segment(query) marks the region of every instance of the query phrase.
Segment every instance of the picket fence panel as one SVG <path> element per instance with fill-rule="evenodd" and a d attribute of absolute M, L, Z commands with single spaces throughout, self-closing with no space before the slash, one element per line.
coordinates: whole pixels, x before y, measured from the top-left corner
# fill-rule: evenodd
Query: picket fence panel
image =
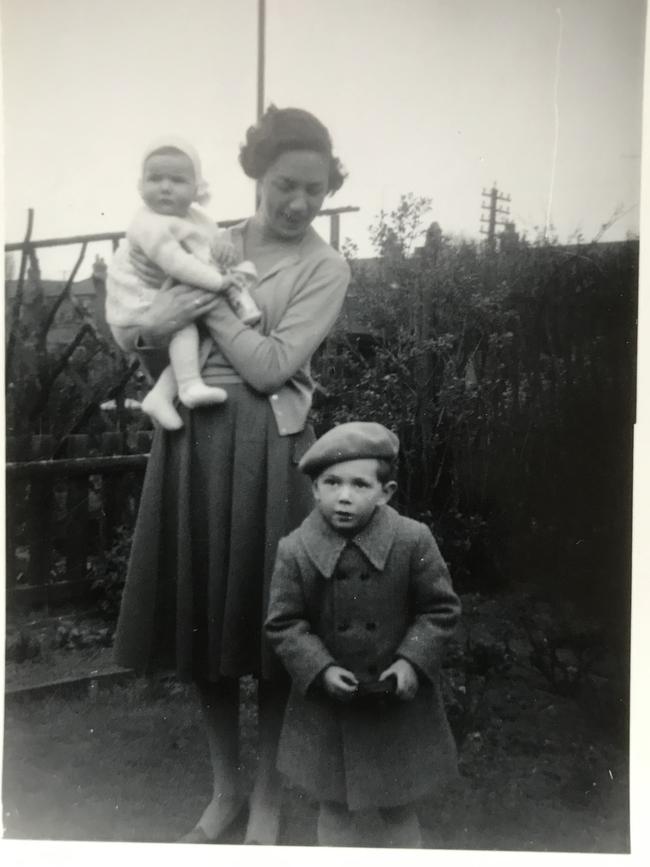
<path fill-rule="evenodd" d="M 132 527 L 138 505 L 143 475 L 151 442 L 151 431 L 142 431 L 137 434 L 134 448 L 128 449 L 125 437 L 119 433 L 104 433 L 98 439 L 87 435 L 71 435 L 64 444 L 64 458 L 53 460 L 52 455 L 56 445 L 51 436 L 7 439 L 6 492 L 7 513 L 6 576 L 8 605 L 52 605 L 89 596 L 91 589 L 90 566 L 94 558 L 104 558 L 121 527 Z"/>

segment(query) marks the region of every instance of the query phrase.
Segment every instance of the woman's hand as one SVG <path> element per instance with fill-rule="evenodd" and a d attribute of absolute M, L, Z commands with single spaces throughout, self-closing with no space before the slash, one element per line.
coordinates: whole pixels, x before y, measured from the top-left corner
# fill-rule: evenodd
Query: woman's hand
<path fill-rule="evenodd" d="M 416 695 L 419 683 L 417 674 L 411 663 L 404 658 L 398 659 L 380 675 L 379 680 L 381 681 L 394 674 L 397 680 L 397 685 L 395 694 L 399 698 L 406 701 L 412 700 Z"/>
<path fill-rule="evenodd" d="M 324 672 L 322 676 L 324 689 L 334 698 L 344 701 L 350 700 L 354 695 L 358 688 L 358 681 L 353 673 L 339 666 L 331 665 Z"/>
<path fill-rule="evenodd" d="M 165 344 L 171 335 L 213 310 L 219 303 L 223 303 L 221 295 L 181 284 L 164 286 L 157 292 L 150 306 L 141 319 L 141 335 L 147 345 Z"/>

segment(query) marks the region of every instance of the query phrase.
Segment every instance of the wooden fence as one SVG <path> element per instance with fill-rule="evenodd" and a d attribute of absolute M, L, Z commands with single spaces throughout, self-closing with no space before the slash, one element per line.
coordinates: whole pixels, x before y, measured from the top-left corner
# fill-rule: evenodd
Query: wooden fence
<path fill-rule="evenodd" d="M 120 527 L 133 527 L 151 439 L 150 430 L 136 433 L 130 452 L 123 434 L 105 433 L 96 438 L 86 435 L 69 436 L 65 444 L 65 458 L 51 460 L 55 442 L 49 435 L 7 440 L 7 532 L 6 561 L 8 605 L 53 605 L 73 599 L 85 599 L 91 590 L 90 566 L 105 557 Z"/>
<path fill-rule="evenodd" d="M 86 234 L 82 235 L 33 240 L 31 236 L 33 219 L 33 209 L 30 209 L 26 236 L 23 241 L 5 243 L 4 247 L 5 253 L 18 252 L 79 244 L 83 246 L 90 243 L 105 242 L 110 242 L 115 250 L 121 239 L 125 237 L 125 231 Z M 340 243 L 340 218 L 342 214 L 359 212 L 359 206 L 344 206 L 328 209 L 322 209 L 317 216 L 329 218 L 329 242 L 335 249 L 339 249 Z M 217 225 L 221 228 L 228 228 L 234 226 L 243 221 L 243 218 L 218 221 Z"/>

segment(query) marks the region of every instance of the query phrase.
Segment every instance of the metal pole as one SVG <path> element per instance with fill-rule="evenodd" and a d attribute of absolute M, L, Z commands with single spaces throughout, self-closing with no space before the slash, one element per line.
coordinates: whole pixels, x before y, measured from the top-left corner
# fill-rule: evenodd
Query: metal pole
<path fill-rule="evenodd" d="M 257 120 L 259 121 L 264 111 L 264 84 L 265 62 L 265 22 L 266 14 L 265 5 L 265 0 L 258 0 L 258 46 L 257 69 L 258 74 L 257 83 Z"/>
<path fill-rule="evenodd" d="M 258 0 L 258 34 L 257 57 L 257 120 L 258 123 L 264 112 L 264 90 L 265 58 L 265 21 L 266 17 L 265 0 Z M 261 196 L 260 185 L 258 181 L 255 187 L 255 209 L 257 210 L 259 206 Z"/>

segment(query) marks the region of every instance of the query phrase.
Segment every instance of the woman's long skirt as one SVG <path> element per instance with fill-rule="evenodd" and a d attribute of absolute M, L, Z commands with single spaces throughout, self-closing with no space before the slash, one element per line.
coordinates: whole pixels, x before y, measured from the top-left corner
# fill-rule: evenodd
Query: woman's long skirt
<path fill-rule="evenodd" d="M 263 637 L 263 624 L 267 609 L 269 585 L 278 541 L 300 523 L 312 507 L 310 482 L 297 468 L 298 460 L 315 439 L 310 426 L 297 435 L 280 437 L 268 399 L 243 384 L 227 385 L 228 399 L 224 404 L 193 410 L 180 410 L 185 426 L 181 431 L 156 431 L 145 477 L 115 641 L 116 662 L 140 673 L 162 669 L 173 670 L 181 680 L 207 679 L 213 681 L 250 674 L 272 679 L 282 670 Z"/>

